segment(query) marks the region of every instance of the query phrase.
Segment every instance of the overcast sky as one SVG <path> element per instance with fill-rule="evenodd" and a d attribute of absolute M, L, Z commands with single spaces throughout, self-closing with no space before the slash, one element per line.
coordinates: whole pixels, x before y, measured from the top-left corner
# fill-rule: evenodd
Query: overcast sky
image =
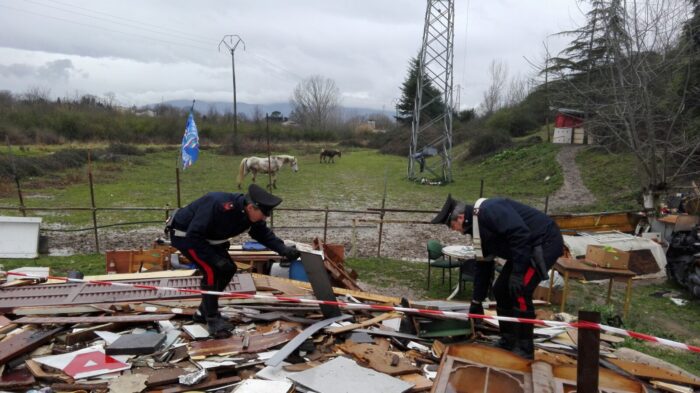
<path fill-rule="evenodd" d="M 112 92 L 120 105 L 141 105 L 173 99 L 231 101 L 231 57 L 227 51 L 218 52 L 217 45 L 225 34 L 238 34 L 246 43 L 235 51 L 238 101 L 250 103 L 287 102 L 295 85 L 303 78 L 316 73 L 335 80 L 341 92 L 343 105 L 391 110 L 405 76 L 409 59 L 418 52 L 422 35 L 426 0 L 297 0 L 195 1 L 149 0 L 90 1 L 86 0 L 0 0 L 0 89 L 21 93 L 32 87 L 50 89 L 52 97 L 73 96 L 77 93 L 101 96 Z M 488 65 L 493 58 L 507 63 L 511 75 L 529 75 L 531 70 L 524 57 L 534 60 L 542 57 L 545 39 L 554 54 L 567 44 L 568 38 L 551 35 L 577 26 L 584 19 L 576 0 L 457 0 L 455 4 L 454 85 L 461 85 L 461 107 L 465 108 L 477 106 L 488 83 Z"/>

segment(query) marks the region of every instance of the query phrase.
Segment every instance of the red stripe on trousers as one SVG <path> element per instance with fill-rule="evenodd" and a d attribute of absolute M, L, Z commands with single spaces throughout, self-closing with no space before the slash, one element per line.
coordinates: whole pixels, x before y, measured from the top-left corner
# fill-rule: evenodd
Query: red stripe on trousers
<path fill-rule="evenodd" d="M 524 276 L 523 281 L 523 285 L 526 286 L 528 285 L 534 275 L 535 271 L 532 267 L 529 267 Z M 519 309 L 522 311 L 527 311 L 527 307 L 523 296 L 518 296 L 517 300 L 519 304 Z"/>
<path fill-rule="evenodd" d="M 214 285 L 214 281 L 213 272 L 210 266 L 205 262 L 198 257 L 195 252 L 194 249 L 189 249 L 188 251 L 193 257 L 197 263 L 199 265 L 204 269 L 207 277 L 207 285 L 212 286 Z"/>

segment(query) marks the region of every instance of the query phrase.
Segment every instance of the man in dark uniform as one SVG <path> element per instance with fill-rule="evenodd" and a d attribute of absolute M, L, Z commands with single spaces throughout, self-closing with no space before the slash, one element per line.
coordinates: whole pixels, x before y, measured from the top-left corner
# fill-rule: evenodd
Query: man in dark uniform
<path fill-rule="evenodd" d="M 172 246 L 176 248 L 192 262 L 196 263 L 203 275 L 201 285 L 202 290 L 222 291 L 228 286 L 237 269 L 228 252 L 230 238 L 247 231 L 251 237 L 287 259 L 292 260 L 299 258 L 300 254 L 295 248 L 286 246 L 266 225 L 265 221 L 275 207 L 283 201 L 255 184 L 251 184 L 247 194 L 216 192 L 210 192 L 177 211 L 168 227 Z M 207 323 L 210 334 L 216 337 L 227 337 L 231 335 L 230 330 L 233 326 L 223 319 L 218 309 L 218 297 L 213 295 L 203 295 L 201 304 L 193 318 L 196 322 Z"/>
<path fill-rule="evenodd" d="M 468 205 L 454 199 L 449 195 L 441 211 L 431 222 L 445 224 L 453 230 L 472 235 L 473 229 L 473 218 L 477 217 L 478 226 L 484 258 L 476 263 L 472 301 L 469 313 L 484 314 L 482 303 L 486 297 L 493 277 L 495 264 L 492 257 L 499 257 L 507 260 L 493 287 L 493 293 L 496 299 L 498 315 L 525 318 L 535 318 L 532 294 L 541 281 L 548 278 L 548 272 L 563 252 L 563 241 L 560 230 L 554 221 L 545 214 L 533 208 L 512 200 L 503 198 L 492 198 L 483 200 L 476 211 L 473 205 Z M 530 359 L 534 356 L 533 337 L 533 325 L 499 321 L 501 338 L 496 345 Z"/>

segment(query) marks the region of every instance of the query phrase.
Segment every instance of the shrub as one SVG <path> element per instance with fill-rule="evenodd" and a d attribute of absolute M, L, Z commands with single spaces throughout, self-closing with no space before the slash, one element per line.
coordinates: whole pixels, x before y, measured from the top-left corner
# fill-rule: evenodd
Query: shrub
<path fill-rule="evenodd" d="M 511 145 L 511 141 L 510 136 L 504 131 L 499 130 L 495 131 L 485 130 L 476 133 L 472 139 L 469 146 L 469 157 L 476 157 L 499 151 Z"/>

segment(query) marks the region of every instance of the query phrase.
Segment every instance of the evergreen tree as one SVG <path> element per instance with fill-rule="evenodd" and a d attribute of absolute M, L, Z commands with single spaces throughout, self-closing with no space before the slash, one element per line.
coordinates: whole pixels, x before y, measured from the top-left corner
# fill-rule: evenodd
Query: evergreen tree
<path fill-rule="evenodd" d="M 413 118 L 413 113 L 415 102 L 418 75 L 419 73 L 419 63 L 418 58 L 412 58 L 409 65 L 408 74 L 401 87 L 402 97 L 397 105 L 398 115 L 396 121 L 406 124 L 410 124 Z M 424 86 L 422 100 L 424 104 L 430 100 L 434 99 L 430 105 L 424 109 L 421 115 L 429 118 L 433 118 L 444 112 L 444 105 L 440 91 L 434 87 L 431 81 L 428 78 Z M 424 72 L 424 79 L 428 77 Z"/>
<path fill-rule="evenodd" d="M 571 76 L 586 74 L 603 69 L 617 58 L 620 52 L 620 47 L 625 45 L 629 38 L 624 27 L 625 10 L 620 0 L 590 0 L 591 10 L 586 13 L 586 24 L 579 29 L 563 32 L 558 34 L 575 36 L 570 45 L 560 52 L 559 56 L 549 59 L 552 65 L 548 67 L 547 72 L 561 73 Z"/>

